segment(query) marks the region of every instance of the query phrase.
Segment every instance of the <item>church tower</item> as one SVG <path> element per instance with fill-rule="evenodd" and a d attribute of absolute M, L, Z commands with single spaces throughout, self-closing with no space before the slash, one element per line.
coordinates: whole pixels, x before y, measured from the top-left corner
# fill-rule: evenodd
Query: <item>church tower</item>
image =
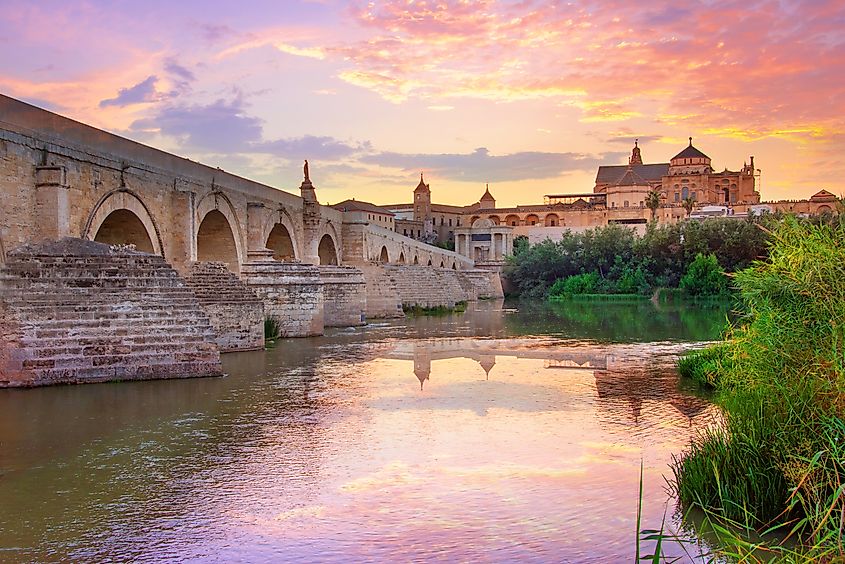
<path fill-rule="evenodd" d="M 638 139 L 635 139 L 635 143 L 634 147 L 632 151 L 632 155 L 629 159 L 629 165 L 643 165 L 640 148 L 638 146 Z"/>
<path fill-rule="evenodd" d="M 486 186 L 485 192 L 482 196 L 479 202 L 480 206 L 479 205 L 480 209 L 495 209 L 496 205 L 496 200 L 492 195 L 489 190 L 489 183 Z"/>
<path fill-rule="evenodd" d="M 432 215 L 431 202 L 431 193 L 429 185 L 424 182 L 422 171 L 420 177 L 420 182 L 414 191 L 413 218 L 416 221 L 420 221 L 424 222 L 431 219 Z"/>

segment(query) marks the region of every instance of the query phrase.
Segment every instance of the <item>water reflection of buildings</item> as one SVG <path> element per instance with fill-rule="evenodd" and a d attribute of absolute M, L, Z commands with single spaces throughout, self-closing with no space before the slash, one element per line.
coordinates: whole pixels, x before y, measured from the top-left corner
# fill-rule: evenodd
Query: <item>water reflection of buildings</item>
<path fill-rule="evenodd" d="M 592 373 L 599 407 L 608 413 L 607 421 L 625 424 L 639 424 L 646 404 L 651 410 L 658 409 L 662 417 L 680 414 L 686 419 L 689 426 L 693 426 L 693 420 L 703 414 L 708 414 L 712 405 L 707 399 L 695 396 L 678 389 L 678 377 L 672 362 L 667 362 L 667 355 L 655 355 L 647 351 L 632 356 L 630 350 L 615 355 L 614 346 L 599 347 L 581 346 L 538 346 L 533 348 L 517 345 L 508 340 L 477 340 L 455 338 L 397 343 L 385 358 L 413 361 L 413 370 L 422 391 L 426 382 L 431 380 L 432 361 L 459 358 L 467 358 L 476 361 L 485 372 L 485 380 L 489 380 L 498 356 L 542 360 L 545 369 L 560 371 L 568 370 Z M 627 409 L 620 409 L 621 405 L 627 405 Z"/>
<path fill-rule="evenodd" d="M 430 381 L 432 361 L 456 358 L 468 358 L 476 361 L 485 373 L 485 379 L 489 380 L 490 373 L 495 366 L 497 356 L 509 356 L 518 358 L 543 359 L 547 368 L 585 370 L 606 369 L 608 365 L 608 354 L 581 352 L 568 349 L 544 350 L 540 349 L 508 348 L 506 342 L 492 340 L 484 341 L 472 341 L 465 339 L 441 339 L 427 341 L 401 342 L 395 345 L 393 349 L 385 354 L 384 358 L 413 361 L 413 372 L 419 381 L 421 391 L 426 381 Z"/>

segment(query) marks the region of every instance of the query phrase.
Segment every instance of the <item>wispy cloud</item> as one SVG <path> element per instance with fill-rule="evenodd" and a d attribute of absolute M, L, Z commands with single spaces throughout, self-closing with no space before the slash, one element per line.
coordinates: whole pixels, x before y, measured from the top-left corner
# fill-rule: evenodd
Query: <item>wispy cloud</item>
<path fill-rule="evenodd" d="M 362 157 L 361 162 L 410 171 L 427 170 L 449 180 L 481 182 L 485 181 L 496 182 L 554 178 L 573 171 L 593 170 L 600 164 L 618 161 L 625 153 L 607 153 L 597 156 L 578 153 L 520 152 L 494 156 L 487 148 L 479 148 L 470 153 L 434 154 L 407 154 L 391 152 L 384 152 Z"/>
<path fill-rule="evenodd" d="M 102 109 L 111 106 L 121 107 L 135 104 L 152 102 L 156 100 L 157 96 L 155 87 L 158 80 L 158 76 L 152 75 L 139 83 L 130 87 L 120 89 L 116 97 L 102 100 L 99 104 Z"/>

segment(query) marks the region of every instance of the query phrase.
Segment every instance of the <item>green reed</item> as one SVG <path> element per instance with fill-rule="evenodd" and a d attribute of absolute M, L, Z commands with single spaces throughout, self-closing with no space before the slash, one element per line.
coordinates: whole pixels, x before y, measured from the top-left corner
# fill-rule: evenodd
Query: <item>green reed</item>
<path fill-rule="evenodd" d="M 680 374 L 717 389 L 717 401 L 724 411 L 724 425 L 703 432 L 674 463 L 674 487 L 683 506 L 701 508 L 727 541 L 725 554 L 757 561 L 757 553 L 801 562 L 809 558 L 845 558 L 842 535 L 845 530 L 845 364 L 845 228 L 843 224 L 813 225 L 786 218 L 771 234 L 770 258 L 734 275 L 747 316 L 727 334 L 725 343 L 689 354 L 679 361 Z M 779 533 L 798 542 L 797 549 L 781 543 L 753 545 L 743 541 L 734 531 L 738 528 Z"/>

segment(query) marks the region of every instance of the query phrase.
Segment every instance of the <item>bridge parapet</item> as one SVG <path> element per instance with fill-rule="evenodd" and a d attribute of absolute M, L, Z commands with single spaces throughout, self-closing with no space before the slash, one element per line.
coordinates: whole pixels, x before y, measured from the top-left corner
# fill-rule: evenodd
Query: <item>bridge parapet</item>
<path fill-rule="evenodd" d="M 343 225 L 344 261 L 351 264 L 375 263 L 380 264 L 401 264 L 429 266 L 459 270 L 472 269 L 475 263 L 470 259 L 457 253 L 418 241 L 372 223 L 345 221 Z"/>
<path fill-rule="evenodd" d="M 126 139 L 0 94 L 0 198 L 4 203 L 0 210 L 0 256 L 22 244 L 68 236 L 114 244 L 131 244 L 143 251 L 161 255 L 176 268 L 185 274 L 193 261 L 224 262 L 236 274 L 251 255 L 270 248 L 279 258 L 313 263 L 340 264 L 342 213 L 311 201 L 309 230 L 304 229 L 304 200 L 297 195 Z"/>

